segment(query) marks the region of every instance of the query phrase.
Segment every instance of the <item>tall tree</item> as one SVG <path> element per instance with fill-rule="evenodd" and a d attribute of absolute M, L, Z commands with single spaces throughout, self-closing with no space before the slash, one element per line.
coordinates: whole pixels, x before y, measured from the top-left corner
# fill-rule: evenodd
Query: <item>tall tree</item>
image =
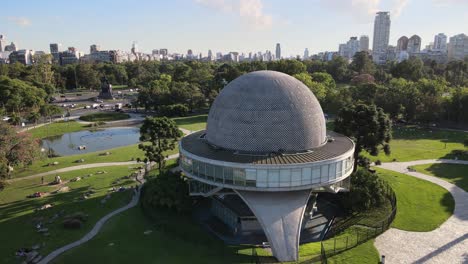
<path fill-rule="evenodd" d="M 377 108 L 375 105 L 355 104 L 341 109 L 335 121 L 335 130 L 353 139 L 355 143 L 354 162 L 354 171 L 356 171 L 360 153 L 364 150 L 373 156 L 377 156 L 382 148 L 388 156 L 390 153 L 390 148 L 389 143 L 391 139 L 391 124 L 387 114 L 385 114 L 381 108 Z"/>
<path fill-rule="evenodd" d="M 39 145 L 37 141 L 32 138 L 28 133 L 18 133 L 8 124 L 6 122 L 0 121 L 0 181 L 2 181 L 7 178 L 11 178 L 11 173 L 14 166 L 25 166 L 30 165 L 33 161 L 39 157 Z M 0 189 L 4 186 L 0 182 Z"/>
<path fill-rule="evenodd" d="M 156 162 L 159 170 L 161 172 L 165 165 L 165 159 L 167 158 L 166 151 L 173 150 L 178 139 L 182 136 L 182 132 L 178 128 L 175 122 L 167 117 L 153 118 L 150 117 L 145 119 L 140 129 L 140 139 L 143 143 L 139 144 L 139 148 L 143 150 L 147 159 L 151 162 Z"/>
<path fill-rule="evenodd" d="M 375 66 L 368 52 L 364 51 L 359 51 L 361 52 L 357 52 L 353 57 L 353 60 L 349 66 L 351 70 L 355 71 L 358 74 L 368 74 L 373 75 L 375 72 Z"/>

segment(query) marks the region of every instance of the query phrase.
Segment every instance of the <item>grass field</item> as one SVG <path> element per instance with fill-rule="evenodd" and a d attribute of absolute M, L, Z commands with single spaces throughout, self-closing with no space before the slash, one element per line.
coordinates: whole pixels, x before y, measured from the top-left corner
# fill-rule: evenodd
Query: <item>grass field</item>
<path fill-rule="evenodd" d="M 194 263 L 206 264 L 233 263 L 252 263 L 251 248 L 238 246 L 226 246 L 220 241 L 211 236 L 204 230 L 192 222 L 190 216 L 176 215 L 162 211 L 155 212 L 158 218 L 155 222 L 144 215 L 141 208 L 135 207 L 110 220 L 98 235 L 91 241 L 67 252 L 57 258 L 53 263 L 143 263 Z M 145 231 L 151 231 L 150 233 L 145 235 Z"/>
<path fill-rule="evenodd" d="M 442 130 L 421 128 L 409 126 L 404 127 L 395 127 L 393 130 L 393 138 L 390 144 L 391 148 L 391 155 L 387 156 L 382 152 L 379 156 L 375 157 L 368 155 L 371 160 L 380 160 L 383 162 L 389 162 L 395 159 L 398 161 L 406 161 L 426 159 L 434 159 L 441 158 L 452 159 L 456 157 L 453 151 L 466 149 L 464 148 L 463 141 L 466 136 L 465 132 Z M 468 155 L 458 155 L 458 159 L 468 159 Z"/>
<path fill-rule="evenodd" d="M 372 239 L 356 247 L 333 256 L 327 259 L 328 263 L 335 264 L 374 264 L 379 262 L 379 254 L 377 250 L 374 246 L 374 240 Z"/>
<path fill-rule="evenodd" d="M 80 117 L 79 119 L 84 121 L 91 122 L 111 121 L 114 121 L 127 119 L 131 118 L 129 117 L 131 116 L 125 113 L 113 112 L 97 112 L 99 113 L 94 113 L 81 116 Z"/>
<path fill-rule="evenodd" d="M 13 174 L 14 178 L 22 177 L 67 167 L 85 164 L 108 162 L 119 162 L 135 160 L 138 158 L 144 159 L 144 152 L 138 148 L 137 144 L 115 148 L 104 151 L 94 152 L 83 154 L 59 157 L 55 158 L 48 158 L 36 161 L 32 165 L 25 168 L 16 168 Z M 178 152 L 177 144 L 175 149 L 167 153 L 167 155 L 174 154 Z M 55 161 L 60 163 L 58 165 L 48 166 L 49 163 L 55 162 Z M 105 156 L 100 154 L 105 152 L 109 152 L 112 154 Z M 80 159 L 84 159 L 84 162 L 80 163 L 75 162 Z"/>
<path fill-rule="evenodd" d="M 51 192 L 58 189 L 58 186 L 41 185 L 41 179 L 28 179 L 9 184 L 0 194 L 0 233 L 9 243 L 0 243 L 0 263 L 20 263 L 14 256 L 15 251 L 22 247 L 30 248 L 37 244 L 42 245 L 39 252 L 43 255 L 63 245 L 78 239 L 91 229 L 95 222 L 105 214 L 128 203 L 132 194 L 130 190 L 123 192 L 113 193 L 105 204 L 100 201 L 106 196 L 110 187 L 131 186 L 137 183 L 131 179 L 121 179 L 137 169 L 125 166 L 108 167 L 79 170 L 60 174 L 63 181 L 92 174 L 90 177 L 86 177 L 79 181 L 66 183 L 70 190 L 66 192 L 54 194 L 39 198 L 26 198 L 26 196 L 38 191 L 45 192 Z M 64 229 L 62 223 L 64 216 L 78 212 L 81 212 L 89 216 L 81 229 L 75 230 Z M 49 236 L 37 232 L 35 226 L 39 222 L 43 223 L 48 230 Z M 52 204 L 53 207 L 42 211 L 34 212 L 34 209 L 46 204 Z M 95 192 L 87 199 L 83 200 L 79 199 L 90 190 Z M 45 176 L 45 183 L 53 181 L 55 175 Z M 57 213 L 61 215 L 54 221 L 49 223 Z M 97 175 L 97 171 L 106 171 L 107 173 Z M 114 182 L 119 178 L 119 182 Z"/>
<path fill-rule="evenodd" d="M 177 118 L 173 118 L 173 119 L 179 127 L 184 128 L 188 130 L 195 131 L 202 130 L 206 128 L 207 115 L 198 115 L 194 116 L 182 117 Z"/>
<path fill-rule="evenodd" d="M 424 165 L 412 166 L 416 171 L 441 178 L 447 181 L 452 183 L 468 192 L 468 165 L 456 164 L 426 164 Z"/>
<path fill-rule="evenodd" d="M 39 139 L 47 137 L 49 137 L 61 135 L 67 133 L 75 132 L 87 129 L 87 125 L 74 121 L 69 121 L 67 122 L 63 121 L 59 121 L 61 122 L 56 122 L 39 127 L 28 130 L 27 133 L 30 133 L 34 138 Z"/>
<path fill-rule="evenodd" d="M 455 203 L 450 193 L 445 189 L 435 184 L 408 175 L 386 170 L 380 168 L 376 168 L 379 176 L 390 184 L 395 192 L 397 197 L 397 214 L 392 226 L 399 229 L 409 231 L 430 231 L 436 229 L 452 215 Z"/>

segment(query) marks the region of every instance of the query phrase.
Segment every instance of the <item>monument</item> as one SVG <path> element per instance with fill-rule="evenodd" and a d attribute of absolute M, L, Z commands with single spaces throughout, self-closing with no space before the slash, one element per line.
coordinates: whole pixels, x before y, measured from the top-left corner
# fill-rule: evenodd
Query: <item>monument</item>
<path fill-rule="evenodd" d="M 102 77 L 101 80 L 101 91 L 99 94 L 99 98 L 104 99 L 113 99 L 112 89 L 112 85 L 111 85 L 106 77 Z"/>

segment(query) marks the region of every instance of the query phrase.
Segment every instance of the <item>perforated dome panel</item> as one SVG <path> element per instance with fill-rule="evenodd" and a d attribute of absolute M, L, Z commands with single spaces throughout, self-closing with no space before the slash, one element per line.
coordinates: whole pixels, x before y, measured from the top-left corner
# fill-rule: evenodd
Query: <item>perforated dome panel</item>
<path fill-rule="evenodd" d="M 272 71 L 258 71 L 243 75 L 229 83 L 220 93 L 215 100 L 210 110 L 207 123 L 206 138 L 209 143 L 222 148 L 250 152 L 274 152 L 278 151 L 297 152 L 311 149 L 323 145 L 326 140 L 326 127 L 322 108 L 313 93 L 301 82 L 293 77 L 283 73 Z"/>

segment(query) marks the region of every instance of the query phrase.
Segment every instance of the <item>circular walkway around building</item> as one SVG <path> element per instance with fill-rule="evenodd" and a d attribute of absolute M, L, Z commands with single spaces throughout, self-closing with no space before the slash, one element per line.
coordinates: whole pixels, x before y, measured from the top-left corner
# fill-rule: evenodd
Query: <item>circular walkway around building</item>
<path fill-rule="evenodd" d="M 468 263 L 468 192 L 442 179 L 417 172 L 408 171 L 408 166 L 437 163 L 465 164 L 468 165 L 468 161 L 450 160 L 442 160 L 423 160 L 407 162 L 399 162 L 385 163 L 380 166 L 381 168 L 405 174 L 432 182 L 448 190 L 452 195 L 455 201 L 455 208 L 452 216 L 439 227 L 433 231 L 427 232 L 412 232 L 391 228 L 375 239 L 375 245 L 381 255 L 385 255 L 386 264 L 401 263 Z"/>

